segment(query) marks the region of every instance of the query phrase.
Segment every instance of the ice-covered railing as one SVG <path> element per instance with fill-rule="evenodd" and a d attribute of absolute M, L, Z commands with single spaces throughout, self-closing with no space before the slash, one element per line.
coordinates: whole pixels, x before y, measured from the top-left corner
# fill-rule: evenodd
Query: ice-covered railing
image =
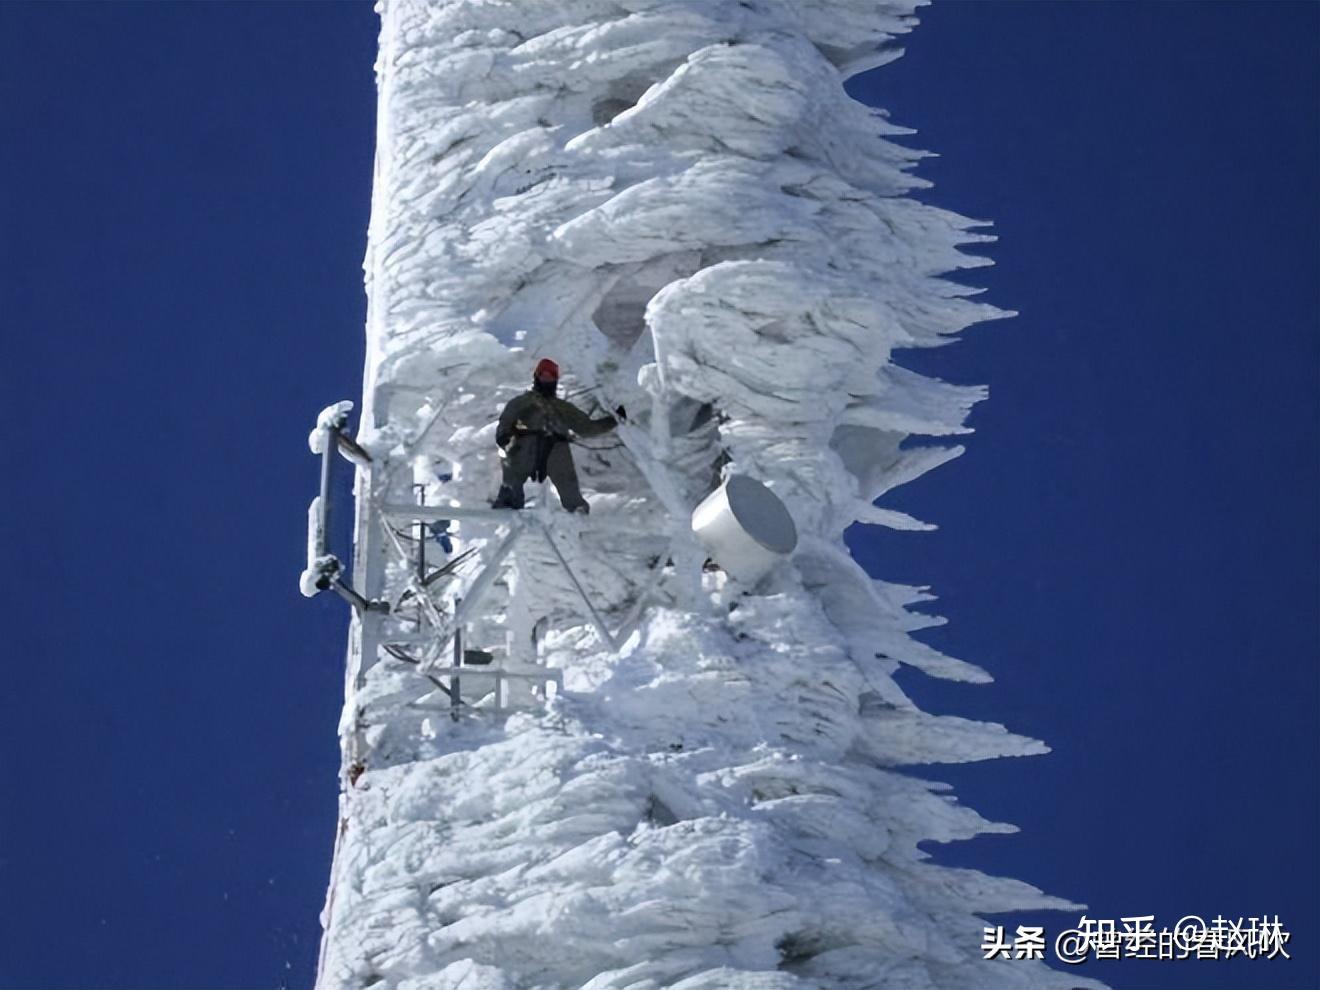
<path fill-rule="evenodd" d="M 494 419 L 544 355 L 565 368 L 564 392 L 582 408 L 631 412 L 619 433 L 574 447 L 592 517 L 546 516 L 556 544 L 527 540 L 490 588 L 468 638 L 535 637 L 536 662 L 562 674 L 564 693 L 527 713 L 438 724 L 414 703 L 433 687 L 410 664 L 393 662 L 369 622 L 355 622 L 345 690 L 346 781 L 319 987 L 528 988 L 1073 987 L 1089 983 L 1022 960 L 1003 966 L 980 959 L 981 913 L 1069 905 L 1020 882 L 934 865 L 919 845 L 1007 830 L 895 767 L 1041 753 L 1045 746 L 992 724 L 919 711 L 892 678 L 900 664 L 946 679 L 988 680 L 981 668 L 943 655 L 911 634 L 939 620 L 910 608 L 930 598 L 922 589 L 873 580 L 848 556 L 841 535 L 855 521 L 912 529 L 926 524 L 874 503 L 891 489 L 958 455 L 962 448 L 924 439 L 960 434 L 983 390 L 926 379 L 892 362 L 896 349 L 935 346 L 974 322 L 1005 315 L 942 276 L 986 262 L 959 249 L 989 239 L 972 222 L 909 198 L 919 154 L 890 140 L 904 131 L 845 95 L 844 77 L 895 57 L 913 2 L 607 0 L 409 3 L 382 6 L 378 154 L 368 258 L 368 348 L 361 441 L 373 464 L 359 472 L 355 582 L 388 600 L 410 579 L 381 542 L 379 520 L 387 505 L 482 506 L 499 484 Z M 731 473 L 763 481 L 788 507 L 799 537 L 790 563 L 751 586 L 707 568 L 688 516 Z M 452 527 L 454 551 L 490 558 L 502 539 L 498 525 L 473 517 Z M 633 627 L 608 645 L 578 603 L 586 596 L 609 630 Z"/>

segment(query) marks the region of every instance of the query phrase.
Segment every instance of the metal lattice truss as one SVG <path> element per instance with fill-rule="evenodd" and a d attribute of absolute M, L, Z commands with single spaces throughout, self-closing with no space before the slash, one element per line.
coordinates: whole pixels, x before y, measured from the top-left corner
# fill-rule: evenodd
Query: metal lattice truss
<path fill-rule="evenodd" d="M 309 509 L 308 566 L 302 581 L 304 595 L 332 589 L 354 607 L 358 684 L 380 656 L 413 666 L 434 690 L 427 691 L 457 719 L 462 711 L 479 709 L 498 714 L 527 702 L 537 703 L 563 687 L 562 671 L 539 664 L 534 643 L 507 643 L 502 657 L 494 651 L 468 648 L 471 628 L 491 608 L 490 595 L 521 550 L 546 549 L 571 584 L 579 615 L 607 649 L 617 651 L 640 625 L 646 608 L 686 548 L 678 534 L 670 536 L 614 630 L 597 607 L 555 534 L 565 515 L 551 510 L 545 485 L 525 510 L 425 504 L 421 490 L 417 504 L 387 501 L 387 493 L 397 490 L 397 473 L 420 450 L 443 411 L 443 406 L 402 451 L 392 450 L 387 470 L 344 432 L 351 403 L 340 402 L 322 412 L 311 438 L 311 448 L 322 456 L 321 490 Z M 328 551 L 327 540 L 331 502 L 331 463 L 336 450 L 357 467 L 358 527 L 354 543 L 354 583 L 346 582 L 339 558 Z M 445 530 L 453 522 L 492 527 L 492 534 L 435 566 L 426 558 L 432 525 Z M 635 430 L 629 445 L 663 503 L 673 501 L 673 486 L 645 447 L 645 434 Z M 573 525 L 598 533 L 633 534 L 636 521 L 574 517 Z M 509 690 L 520 682 L 527 691 Z"/>

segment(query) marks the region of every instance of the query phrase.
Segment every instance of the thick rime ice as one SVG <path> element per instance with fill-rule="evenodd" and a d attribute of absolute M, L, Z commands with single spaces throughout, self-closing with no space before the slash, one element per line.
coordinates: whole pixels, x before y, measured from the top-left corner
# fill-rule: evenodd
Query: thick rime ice
<path fill-rule="evenodd" d="M 932 598 L 925 589 L 873 580 L 846 552 L 842 533 L 856 522 L 917 530 L 928 524 L 874 503 L 889 490 L 959 455 L 962 447 L 928 439 L 958 434 L 985 390 L 928 379 L 892 362 L 896 349 L 938 346 L 972 323 L 1006 315 L 942 276 L 987 262 L 959 249 L 988 239 L 977 223 L 909 198 L 920 154 L 889 140 L 904 131 L 845 95 L 843 79 L 898 56 L 893 40 L 913 27 L 915 0 L 699 0 L 458 0 L 436 4 L 405 0 L 382 6 L 378 151 L 368 259 L 369 321 L 362 440 L 375 462 L 360 478 L 356 582 L 367 595 L 397 603 L 419 586 L 381 547 L 378 510 L 423 495 L 429 505 L 484 507 L 499 485 L 494 419 L 547 355 L 564 369 L 561 393 L 595 416 L 625 405 L 629 423 L 573 448 L 592 515 L 529 508 L 519 523 L 541 519 L 610 630 L 623 630 L 617 651 L 604 643 L 546 538 L 522 538 L 468 628 L 467 646 L 536 640 L 528 661 L 563 672 L 563 693 L 510 714 L 474 711 L 452 721 L 443 696 L 419 665 L 390 654 L 355 620 L 344 717 L 345 786 L 319 987 L 388 990 L 785 990 L 810 987 L 994 988 L 1094 986 L 1034 962 L 981 960 L 982 913 L 1073 906 L 1019 882 L 933 864 L 921 845 L 1007 831 L 901 767 L 1045 753 L 1045 746 L 993 724 L 919 711 L 892 678 L 904 663 L 930 676 L 983 683 L 990 675 L 913 637 L 940 619 L 911 608 Z M 704 563 L 686 522 L 692 507 L 733 471 L 764 481 L 789 508 L 801 537 L 796 551 L 771 578 L 745 588 Z M 503 532 L 492 520 L 451 522 L 454 550 L 477 549 L 451 578 L 421 590 L 442 614 L 490 557 Z"/>

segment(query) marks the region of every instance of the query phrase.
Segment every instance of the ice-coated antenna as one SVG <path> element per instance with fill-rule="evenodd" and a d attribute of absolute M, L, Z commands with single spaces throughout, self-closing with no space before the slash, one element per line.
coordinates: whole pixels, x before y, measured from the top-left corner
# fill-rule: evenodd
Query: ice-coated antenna
<path fill-rule="evenodd" d="M 334 453 L 338 452 L 356 466 L 364 467 L 372 463 L 369 454 L 342 431 L 354 403 L 345 399 L 322 410 L 308 440 L 311 451 L 321 457 L 320 486 L 319 493 L 309 505 L 308 518 L 307 565 L 300 577 L 300 590 L 305 597 L 313 597 L 323 591 L 333 590 L 360 612 L 387 610 L 385 603 L 367 599 L 343 579 L 343 567 L 339 556 L 330 552 L 328 545 L 332 502 Z"/>

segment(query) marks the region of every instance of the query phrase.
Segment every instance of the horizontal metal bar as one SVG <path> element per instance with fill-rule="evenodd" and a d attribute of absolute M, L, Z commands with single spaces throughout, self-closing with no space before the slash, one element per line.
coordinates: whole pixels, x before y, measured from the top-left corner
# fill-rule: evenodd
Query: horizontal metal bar
<path fill-rule="evenodd" d="M 399 518 L 408 521 L 419 521 L 432 522 L 441 520 L 484 519 L 515 523 L 521 521 L 518 510 L 448 506 L 419 505 L 402 503 L 387 503 L 379 509 L 383 515 Z"/>
<path fill-rule="evenodd" d="M 427 672 L 431 677 L 460 676 L 465 679 L 472 676 L 499 677 L 510 679 L 550 681 L 562 686 L 563 672 L 557 669 L 516 667 L 512 668 L 481 665 L 466 665 L 459 667 L 427 667 Z"/>
<path fill-rule="evenodd" d="M 336 578 L 330 587 L 357 609 L 361 611 L 366 611 L 370 609 L 372 604 L 348 585 L 340 578 Z"/>
<path fill-rule="evenodd" d="M 442 629 L 433 629 L 432 631 L 407 634 L 381 635 L 381 645 L 410 646 L 422 646 L 431 645 L 447 640 L 452 636 L 452 632 L 447 632 Z"/>
<path fill-rule="evenodd" d="M 459 506 L 421 505 L 402 503 L 387 503 L 381 507 L 381 513 L 399 521 L 480 520 L 490 520 L 519 525 L 532 525 L 542 522 L 533 513 L 536 507 L 532 506 L 522 510 L 482 508 Z M 670 535 L 667 524 L 656 526 L 654 518 L 606 516 L 575 517 L 575 522 L 587 531 L 613 532 L 637 535 Z"/>
<path fill-rule="evenodd" d="M 365 467 L 370 464 L 372 460 L 368 452 L 351 438 L 336 430 L 334 434 L 339 451 L 345 458 L 356 465 Z"/>

